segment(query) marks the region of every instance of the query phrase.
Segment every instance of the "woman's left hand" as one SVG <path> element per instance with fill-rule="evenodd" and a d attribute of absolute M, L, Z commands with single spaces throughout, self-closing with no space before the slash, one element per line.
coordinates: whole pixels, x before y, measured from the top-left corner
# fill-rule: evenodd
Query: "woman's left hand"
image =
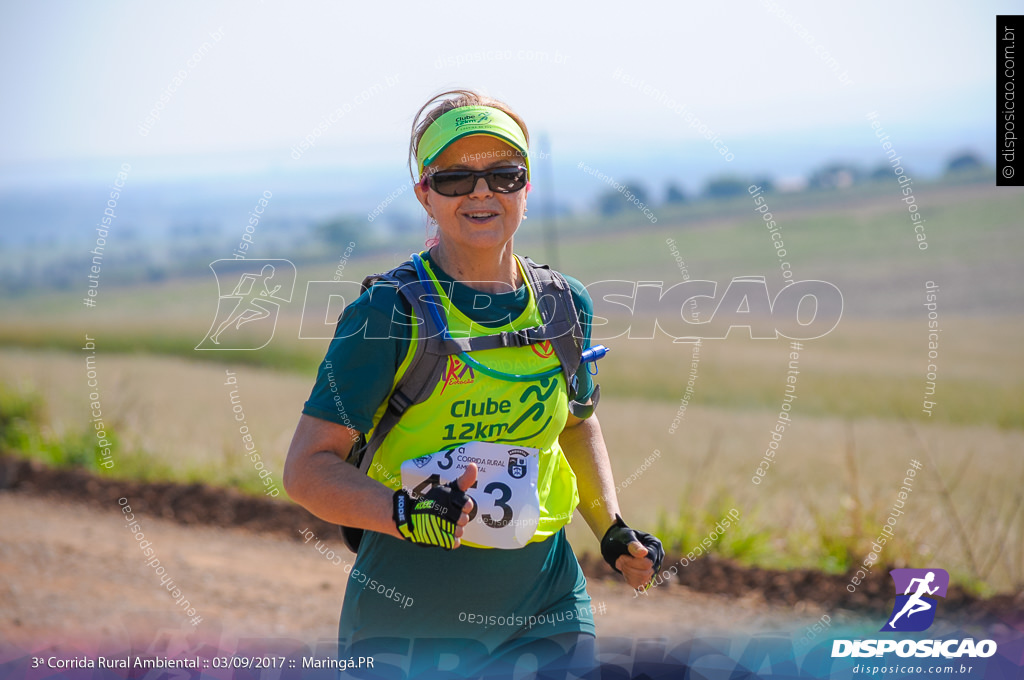
<path fill-rule="evenodd" d="M 634 541 L 628 544 L 629 555 L 622 555 L 617 558 L 615 565 L 623 575 L 626 581 L 632 588 L 637 589 L 649 584 L 654 577 L 654 563 L 648 555 L 649 551 L 638 541 Z"/>
<path fill-rule="evenodd" d="M 645 586 L 651 582 L 660 567 L 665 554 L 663 546 L 659 539 L 651 534 L 628 527 L 617 513 L 614 523 L 607 531 L 601 541 L 601 552 L 607 563 L 622 574 L 629 585 L 635 589 Z"/>

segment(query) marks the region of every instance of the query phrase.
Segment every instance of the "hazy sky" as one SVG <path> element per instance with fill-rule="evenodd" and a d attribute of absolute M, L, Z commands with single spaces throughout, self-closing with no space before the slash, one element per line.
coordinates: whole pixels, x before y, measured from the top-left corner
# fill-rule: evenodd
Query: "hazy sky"
<path fill-rule="evenodd" d="M 616 70 L 661 91 L 702 120 L 738 155 L 744 139 L 856 128 L 875 109 L 888 127 L 941 136 L 960 129 L 994 126 L 994 16 L 1019 10 L 1020 4 L 911 1 L 831 4 L 790 0 L 707 3 L 505 3 L 290 2 L 268 0 L 252 3 L 6 2 L 0 10 L 0 167 L 8 171 L 27 162 L 256 151 L 289 165 L 289 150 L 340 106 L 349 111 L 330 125 L 300 162 L 314 165 L 340 152 L 367 162 L 404 155 L 412 115 L 431 93 L 454 86 L 472 86 L 506 100 L 524 116 L 533 131 L 546 130 L 564 149 L 623 144 L 644 148 L 700 138 L 677 110 L 614 77 Z M 139 127 L 163 93 L 168 100 L 143 136 Z M 383 91 L 358 104 L 357 95 L 378 82 Z M 836 61 L 838 73 L 821 60 L 823 51 Z M 176 86 L 172 80 L 182 69 L 188 76 Z M 706 142 L 709 159 L 719 153 Z M 191 59 L 208 42 L 198 62 Z"/>

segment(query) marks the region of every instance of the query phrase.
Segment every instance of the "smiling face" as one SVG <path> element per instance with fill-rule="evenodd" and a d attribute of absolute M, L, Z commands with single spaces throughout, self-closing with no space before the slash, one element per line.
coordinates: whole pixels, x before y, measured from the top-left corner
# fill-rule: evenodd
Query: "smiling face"
<path fill-rule="evenodd" d="M 526 189 L 506 195 L 492 191 L 483 178 L 478 178 L 473 192 L 464 196 L 448 197 L 418 183 L 415 188 L 417 197 L 429 215 L 438 222 L 439 237 L 444 247 L 467 254 L 472 251 L 500 250 L 509 244 L 523 217 L 526 207 Z M 459 169 L 482 170 L 508 166 L 525 165 L 521 154 L 507 143 L 489 135 L 472 135 L 455 141 L 429 166 L 428 172 Z"/>

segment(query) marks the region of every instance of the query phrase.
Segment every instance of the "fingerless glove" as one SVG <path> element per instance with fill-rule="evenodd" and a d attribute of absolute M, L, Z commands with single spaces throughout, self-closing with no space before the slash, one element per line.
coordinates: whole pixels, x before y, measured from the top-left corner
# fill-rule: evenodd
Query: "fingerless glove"
<path fill-rule="evenodd" d="M 408 540 L 421 545 L 437 546 L 447 550 L 453 550 L 457 523 L 466 501 L 466 495 L 454 481 L 450 484 L 436 486 L 419 499 L 413 499 L 403 488 L 396 491 L 393 498 L 393 518 L 400 533 Z"/>
<path fill-rule="evenodd" d="M 615 514 L 616 521 L 607 531 L 601 541 L 601 553 L 608 564 L 617 572 L 622 573 L 616 566 L 617 558 L 623 555 L 630 555 L 628 545 L 634 541 L 639 541 L 648 551 L 647 558 L 653 561 L 655 575 L 659 572 L 665 553 L 661 541 L 656 537 L 647 533 L 629 528 L 624 522 L 619 514 Z"/>

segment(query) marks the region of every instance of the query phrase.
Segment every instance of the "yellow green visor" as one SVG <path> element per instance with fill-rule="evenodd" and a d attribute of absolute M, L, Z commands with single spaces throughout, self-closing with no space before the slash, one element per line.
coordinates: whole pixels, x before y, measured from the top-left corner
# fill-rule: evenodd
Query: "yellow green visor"
<path fill-rule="evenodd" d="M 523 154 L 529 180 L 528 144 L 524 133 L 514 119 L 501 110 L 487 106 L 467 106 L 448 111 L 428 126 L 418 145 L 417 156 L 419 176 L 422 177 L 424 168 L 429 165 L 449 146 L 457 140 L 470 135 L 482 134 L 491 136 L 506 142 Z"/>

